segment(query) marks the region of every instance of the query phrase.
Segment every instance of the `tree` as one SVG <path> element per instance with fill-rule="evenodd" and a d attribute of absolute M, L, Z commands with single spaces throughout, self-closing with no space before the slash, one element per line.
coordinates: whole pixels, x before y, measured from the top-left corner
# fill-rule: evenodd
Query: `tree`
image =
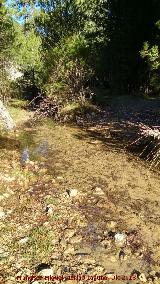
<path fill-rule="evenodd" d="M 5 7 L 5 2 L 1 0 L 0 5 L 0 15 L 1 13 L 0 22 L 0 45 L 1 43 L 0 50 L 0 100 L 0 120 L 2 123 L 5 130 L 10 130 L 14 128 L 14 123 L 3 103 L 1 100 L 6 101 L 6 97 L 8 97 L 8 94 L 10 90 L 10 83 L 7 77 L 6 73 L 5 68 L 7 64 L 7 61 L 9 57 L 9 50 L 13 41 L 14 36 L 14 32 L 13 25 L 11 17 L 7 14 L 7 11 Z"/>
<path fill-rule="evenodd" d="M 114 0 L 110 2 L 110 37 L 110 52 L 111 80 L 111 84 L 113 93 L 118 94 L 125 94 L 138 91 L 141 85 L 141 74 L 143 71 L 144 66 L 140 57 L 139 52 L 141 49 L 144 41 L 152 37 L 154 27 L 155 13 L 155 8 L 154 1 L 144 1 L 146 0 L 138 1 Z"/>
<path fill-rule="evenodd" d="M 88 79 L 91 73 L 93 78 L 92 83 L 95 81 L 110 88 L 112 94 L 121 95 L 137 93 L 145 89 L 151 73 L 149 69 L 149 47 L 148 54 L 139 54 L 143 47 L 144 42 L 149 42 L 151 48 L 157 46 L 155 38 L 157 35 L 154 24 L 159 20 L 160 5 L 158 0 L 143 0 L 139 1 L 115 0 L 92 0 L 88 1 L 82 0 L 15 0 L 15 15 L 21 19 L 21 23 L 16 25 L 17 37 L 14 49 L 19 51 L 18 55 L 14 54 L 15 60 L 26 70 L 31 70 L 28 72 L 36 74 L 37 80 L 41 82 L 42 87 L 47 84 L 51 86 L 55 83 L 59 86 L 63 84 L 66 79 L 65 75 L 71 66 L 74 66 L 74 62 L 79 62 L 88 75 Z M 50 80 L 50 76 L 58 79 L 58 82 Z M 152 76 L 154 82 L 159 78 L 156 76 Z M 156 74 L 155 69 L 152 73 Z M 34 52 L 32 49 L 34 44 Z"/>
<path fill-rule="evenodd" d="M 152 35 L 148 40 L 144 42 L 143 47 L 140 52 L 141 58 L 142 58 L 145 65 L 144 82 L 144 87 L 143 89 L 145 93 L 150 94 L 159 95 L 160 93 L 160 40 L 160 22 L 159 18 L 160 14 L 160 2 L 156 0 L 152 2 L 154 2 L 154 17 L 153 19 L 155 24 L 153 30 Z"/>
<path fill-rule="evenodd" d="M 14 30 L 13 23 L 12 19 L 5 6 L 5 1 L 1 0 L 0 5 L 0 99 L 3 99 L 1 100 L 6 101 L 10 94 L 11 89 L 10 86 L 10 82 L 8 78 L 7 79 L 6 69 L 6 65 L 7 65 L 10 58 L 10 49 L 12 45 L 14 38 Z"/>

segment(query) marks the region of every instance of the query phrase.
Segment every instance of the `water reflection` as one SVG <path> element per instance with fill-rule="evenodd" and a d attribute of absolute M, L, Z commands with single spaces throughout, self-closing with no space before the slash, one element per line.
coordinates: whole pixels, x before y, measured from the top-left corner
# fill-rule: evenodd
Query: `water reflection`
<path fill-rule="evenodd" d="M 36 155 L 46 157 L 48 156 L 48 147 L 49 149 L 48 145 L 48 141 L 46 139 L 44 140 L 37 145 L 35 149 L 34 149 L 32 153 L 34 154 L 32 155 Z"/>
<path fill-rule="evenodd" d="M 21 154 L 21 162 L 20 160 L 22 166 L 23 165 L 29 160 L 29 151 L 27 147 L 25 148 L 24 148 Z"/>

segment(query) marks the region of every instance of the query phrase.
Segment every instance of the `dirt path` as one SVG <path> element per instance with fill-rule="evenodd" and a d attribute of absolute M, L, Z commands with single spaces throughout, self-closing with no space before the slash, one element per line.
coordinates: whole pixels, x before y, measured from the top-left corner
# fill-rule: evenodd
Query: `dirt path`
<path fill-rule="evenodd" d="M 68 275 L 81 273 L 92 277 L 85 281 L 78 281 L 78 283 L 108 283 L 108 280 L 93 280 L 92 275 L 104 275 L 108 278 L 108 274 L 127 275 L 134 273 L 140 278 L 135 283 L 148 282 L 145 278 L 150 277 L 155 283 L 159 283 L 160 235 L 160 193 L 159 189 L 160 181 L 158 175 L 150 171 L 145 164 L 124 151 L 117 150 L 115 147 L 107 146 L 101 141 L 90 137 L 87 132 L 74 127 L 55 125 L 52 121 L 48 120 L 34 125 L 26 124 L 11 137 L 6 137 L 1 146 L 1 193 L 0 197 L 1 207 L 0 213 L 1 241 L 2 245 L 0 253 L 1 259 L 1 278 L 6 284 L 17 283 L 16 276 L 38 274 L 36 267 L 42 263 L 48 264 L 54 275 Z M 23 169 L 19 161 L 20 151 L 28 146 L 31 161 Z M 77 283 L 75 280 L 60 283 Z M 128 283 L 126 279 L 117 283 Z M 112 280 L 113 284 L 118 282 Z"/>

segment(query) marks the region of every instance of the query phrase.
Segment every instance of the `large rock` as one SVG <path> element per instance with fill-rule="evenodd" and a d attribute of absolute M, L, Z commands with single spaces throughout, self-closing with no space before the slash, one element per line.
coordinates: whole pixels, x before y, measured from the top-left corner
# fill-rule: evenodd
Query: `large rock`
<path fill-rule="evenodd" d="M 11 117 L 9 113 L 2 102 L 1 100 L 0 103 L 0 123 L 1 121 L 4 129 L 4 130 L 9 131 L 14 129 L 15 125 L 12 118 Z"/>

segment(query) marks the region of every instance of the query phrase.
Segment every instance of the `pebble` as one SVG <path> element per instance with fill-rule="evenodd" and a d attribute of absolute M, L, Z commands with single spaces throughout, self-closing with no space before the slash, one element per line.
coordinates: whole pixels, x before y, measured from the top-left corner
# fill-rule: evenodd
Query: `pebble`
<path fill-rule="evenodd" d="M 106 229 L 103 233 L 103 234 L 106 238 L 108 235 L 108 231 Z"/>
<path fill-rule="evenodd" d="M 5 213 L 2 206 L 1 208 L 0 206 L 0 218 L 4 218 L 5 217 Z"/>
<path fill-rule="evenodd" d="M 20 269 L 22 265 L 21 262 L 16 262 L 15 264 L 15 268 L 18 269 Z M 17 276 L 19 276 L 18 274 Z M 20 272 L 19 271 L 19 273 L 20 273 Z"/>
<path fill-rule="evenodd" d="M 90 141 L 90 144 L 100 144 L 102 142 L 98 140 L 93 140 L 95 141 Z"/>
<path fill-rule="evenodd" d="M 76 197 L 78 193 L 78 190 L 76 189 L 66 189 L 66 191 L 70 198 L 71 197 Z"/>
<path fill-rule="evenodd" d="M 124 259 L 125 255 L 124 251 L 122 249 L 119 253 L 119 259 L 122 260 Z"/>
<path fill-rule="evenodd" d="M 111 256 L 110 259 L 110 261 L 114 263 L 114 262 L 118 261 L 117 260 L 115 256 Z"/>
<path fill-rule="evenodd" d="M 4 249 L 0 249 L 0 257 L 3 257 L 1 258 L 9 256 L 9 252 L 5 251 Z"/>
<path fill-rule="evenodd" d="M 100 266 L 96 266 L 94 270 L 95 272 L 95 273 L 99 274 L 103 273 L 104 271 L 104 267 Z M 94 274 L 94 273 L 93 273 L 93 274 Z"/>
<path fill-rule="evenodd" d="M 9 193 L 5 193 L 2 195 L 6 198 L 7 198 L 11 195 Z"/>
<path fill-rule="evenodd" d="M 48 222 L 44 222 L 43 226 L 48 227 L 49 226 L 49 222 L 47 221 Z"/>
<path fill-rule="evenodd" d="M 107 276 L 106 277 L 110 280 L 111 279 L 112 280 L 113 279 L 115 274 L 113 273 L 109 273 L 105 275 Z"/>
<path fill-rule="evenodd" d="M 76 250 L 76 255 L 79 256 L 83 256 L 88 255 L 92 253 L 92 249 L 90 247 L 86 246 L 87 247 L 84 247 L 80 249 Z"/>
<path fill-rule="evenodd" d="M 114 221 L 109 221 L 111 222 L 107 223 L 107 228 L 110 230 L 116 229 L 115 228 L 117 225 L 118 224 Z"/>
<path fill-rule="evenodd" d="M 147 282 L 150 283 L 151 283 L 155 280 L 153 276 L 151 276 L 147 278 Z"/>
<path fill-rule="evenodd" d="M 77 221 L 77 225 L 82 228 L 84 228 L 88 226 L 88 224 L 87 220 L 80 218 L 82 219 L 78 219 Z"/>
<path fill-rule="evenodd" d="M 150 271 L 149 275 L 150 274 L 152 276 L 156 276 L 156 271 Z"/>
<path fill-rule="evenodd" d="M 62 248 L 66 248 L 67 244 L 66 240 L 62 239 L 60 241 L 60 246 L 61 244 Z"/>
<path fill-rule="evenodd" d="M 67 249 L 64 251 L 64 255 L 73 254 L 74 254 L 74 250 L 73 246 L 69 245 L 68 245 Z"/>
<path fill-rule="evenodd" d="M 27 276 L 31 275 L 31 272 L 28 268 L 24 267 L 20 267 L 20 269 L 15 276 L 15 277 L 20 276 L 24 276 L 29 275 Z"/>
<path fill-rule="evenodd" d="M 58 260 L 61 256 L 60 252 L 54 252 L 51 257 L 52 260 Z"/>
<path fill-rule="evenodd" d="M 144 273 L 141 273 L 139 276 L 140 281 L 145 282 L 146 284 L 147 280 Z"/>
<path fill-rule="evenodd" d="M 75 230 L 73 229 L 66 229 L 64 232 L 64 238 L 72 238 L 75 234 Z"/>
<path fill-rule="evenodd" d="M 51 268 L 45 268 L 47 269 L 43 269 L 39 271 L 38 275 L 45 277 L 46 276 L 53 276 L 54 272 L 53 274 L 53 269 Z"/>
<path fill-rule="evenodd" d="M 82 259 L 83 263 L 86 264 L 95 264 L 96 262 L 94 258 L 89 256 L 84 256 Z"/>
<path fill-rule="evenodd" d="M 9 215 L 14 211 L 11 209 L 9 210 L 7 210 L 7 215 Z"/>
<path fill-rule="evenodd" d="M 115 238 L 115 242 L 117 246 L 123 246 L 124 245 L 126 241 L 126 237 L 125 234 L 121 233 L 116 233 L 114 237 Z"/>
<path fill-rule="evenodd" d="M 46 209 L 46 212 L 48 216 L 53 216 L 54 211 L 53 208 L 53 206 L 52 208 L 49 204 Z"/>
<path fill-rule="evenodd" d="M 55 237 L 56 238 L 52 239 L 51 243 L 53 243 L 51 244 L 55 246 L 57 243 L 58 245 L 59 239 Z"/>
<path fill-rule="evenodd" d="M 77 236 L 73 236 L 70 240 L 71 245 L 72 244 L 79 243 L 82 241 L 82 236 L 78 235 Z"/>
<path fill-rule="evenodd" d="M 104 246 L 106 248 L 110 248 L 111 246 L 111 241 L 109 240 L 102 240 L 101 242 L 102 246 Z"/>
<path fill-rule="evenodd" d="M 55 178 L 58 179 L 56 180 L 62 181 L 65 179 L 61 176 L 59 176 Z"/>
<path fill-rule="evenodd" d="M 77 284 L 77 281 L 75 280 L 69 280 L 64 282 L 66 283 L 64 284 Z"/>
<path fill-rule="evenodd" d="M 0 201 L 2 201 L 5 197 L 2 195 L 0 195 Z"/>
<path fill-rule="evenodd" d="M 62 268 L 62 273 L 70 273 L 71 272 L 71 268 L 69 264 L 68 266 L 68 263 L 65 264 L 64 262 L 64 266 Z"/>
<path fill-rule="evenodd" d="M 19 244 L 26 244 L 24 243 L 28 242 L 29 238 L 27 237 L 25 237 L 19 240 Z"/>
<path fill-rule="evenodd" d="M 98 195 L 104 195 L 104 193 L 102 189 L 98 187 L 95 188 L 95 193 Z"/>

